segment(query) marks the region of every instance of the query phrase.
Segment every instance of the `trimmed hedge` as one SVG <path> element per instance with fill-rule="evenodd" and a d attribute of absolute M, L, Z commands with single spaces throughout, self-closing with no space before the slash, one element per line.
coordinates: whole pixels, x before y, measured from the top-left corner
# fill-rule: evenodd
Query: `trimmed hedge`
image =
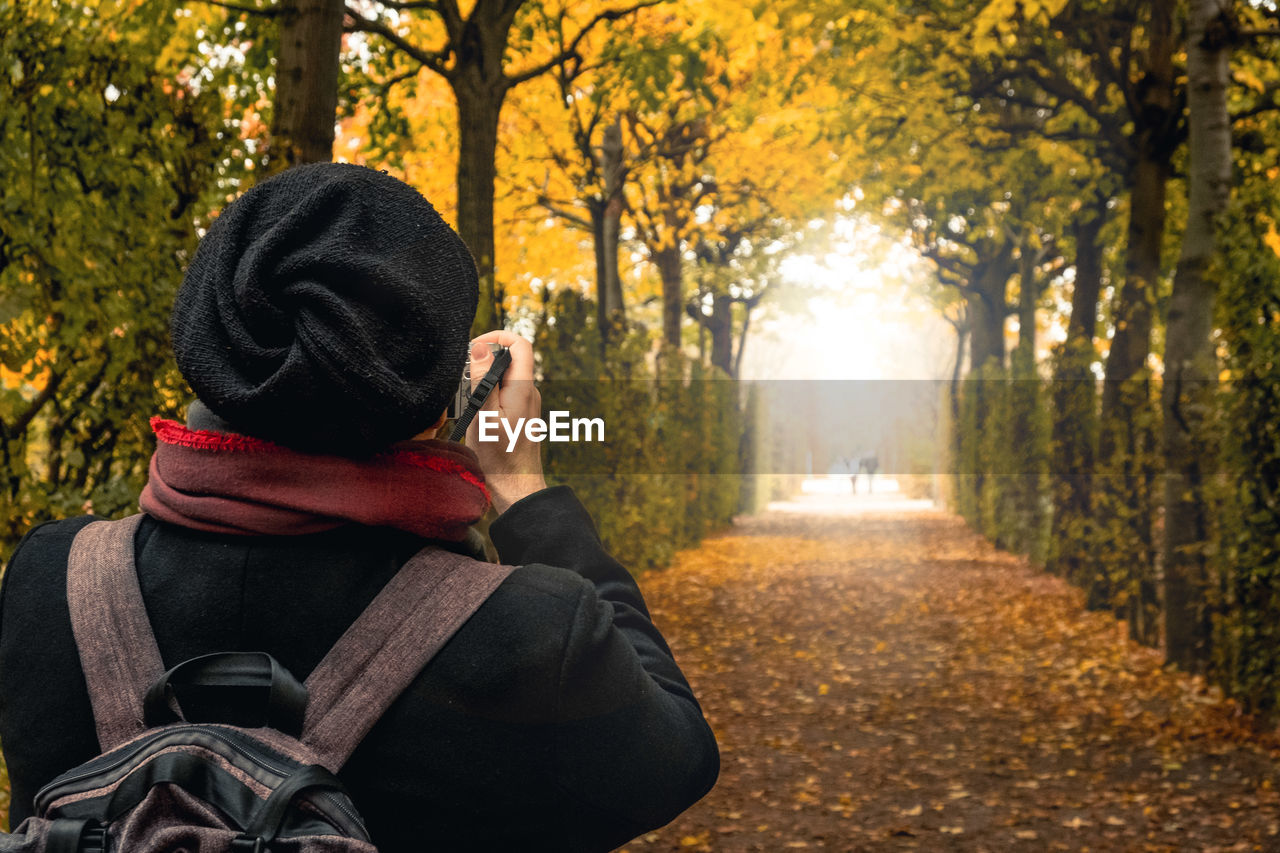
<path fill-rule="evenodd" d="M 616 338 L 603 357 L 593 304 L 577 294 L 564 292 L 554 297 L 536 335 L 544 415 L 554 410 L 567 410 L 575 417 L 603 418 L 606 427 L 604 443 L 544 443 L 544 464 L 549 482 L 570 483 L 593 514 L 605 545 L 634 573 L 667 564 L 677 549 L 693 546 L 709 533 L 729 524 L 741 505 L 743 485 L 741 451 L 744 427 L 736 383 L 721 371 L 667 349 L 654 351 L 644 333 L 637 331 Z"/>

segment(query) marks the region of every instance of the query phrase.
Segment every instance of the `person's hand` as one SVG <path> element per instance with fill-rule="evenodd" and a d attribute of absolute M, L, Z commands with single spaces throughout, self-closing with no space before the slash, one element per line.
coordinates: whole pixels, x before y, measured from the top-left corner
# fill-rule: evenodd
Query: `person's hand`
<path fill-rule="evenodd" d="M 510 450 L 511 439 L 502 422 L 514 429 L 521 419 L 539 418 L 541 414 L 540 394 L 533 382 L 533 351 L 529 341 L 510 332 L 498 330 L 482 335 L 471 342 L 471 379 L 473 391 L 494 361 L 488 344 L 495 343 L 510 349 L 511 362 L 498 386 L 494 388 L 468 428 L 466 444 L 477 453 L 496 511 L 500 514 L 516 501 L 546 487 L 542 469 L 539 443 L 529 441 L 522 427 Z M 500 420 L 495 428 L 490 426 L 489 435 L 497 434 L 498 441 L 478 441 L 482 416 L 485 411 L 497 413 Z"/>

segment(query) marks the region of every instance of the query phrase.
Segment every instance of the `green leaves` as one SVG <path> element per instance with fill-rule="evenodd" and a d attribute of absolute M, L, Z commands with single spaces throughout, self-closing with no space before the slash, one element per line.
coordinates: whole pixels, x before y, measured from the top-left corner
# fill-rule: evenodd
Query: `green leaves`
<path fill-rule="evenodd" d="M 541 324 L 534 345 L 540 357 L 544 414 L 556 409 L 605 420 L 604 443 L 547 443 L 544 460 L 550 479 L 571 484 L 591 509 L 604 543 L 633 572 L 666 565 L 677 549 L 694 545 L 711 531 L 727 525 L 738 510 L 741 483 L 738 447 L 743 428 L 735 384 L 679 353 L 666 349 L 652 365 L 645 334 L 634 332 L 619 341 L 602 363 L 594 321 L 595 307 L 572 292 L 561 291 L 548 306 L 556 322 Z"/>
<path fill-rule="evenodd" d="M 6 6 L 0 14 L 0 94 L 0 185 L 7 187 L 0 210 L 0 376 L 0 507 L 6 519 L 0 531 L 0 554 L 34 519 L 63 510 L 113 512 L 131 505 L 142 480 L 151 443 L 144 418 L 158 411 L 172 412 L 182 403 L 182 384 L 167 355 L 167 313 L 195 239 L 194 224 L 212 205 L 205 199 L 230 136 L 223 131 L 219 93 L 178 81 L 183 71 L 160 62 L 173 34 L 173 6 L 156 0 L 102 0 L 98 2 Z"/>

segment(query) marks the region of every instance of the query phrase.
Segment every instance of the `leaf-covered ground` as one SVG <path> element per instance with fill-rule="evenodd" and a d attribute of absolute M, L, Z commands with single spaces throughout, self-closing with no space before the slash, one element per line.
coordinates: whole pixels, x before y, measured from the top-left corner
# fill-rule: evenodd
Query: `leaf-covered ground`
<path fill-rule="evenodd" d="M 932 510 L 908 511 L 889 504 L 848 515 L 867 504 L 848 497 L 845 504 L 798 505 L 745 520 L 730 533 L 683 554 L 670 570 L 645 576 L 644 592 L 714 726 L 722 751 L 721 779 L 711 794 L 669 826 L 626 845 L 628 853 L 664 851 L 905 850 L 1095 850 L 1174 851 L 1280 850 L 1280 751 L 1275 740 L 1258 734 L 1197 680 L 1162 670 L 1157 652 L 1130 643 L 1113 617 L 1083 610 L 1080 595 L 1067 584 L 989 546 L 955 518 Z"/>

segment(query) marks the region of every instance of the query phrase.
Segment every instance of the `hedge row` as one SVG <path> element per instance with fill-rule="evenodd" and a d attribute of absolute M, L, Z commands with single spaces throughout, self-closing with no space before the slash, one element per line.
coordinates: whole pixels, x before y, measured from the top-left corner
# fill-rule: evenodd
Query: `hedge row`
<path fill-rule="evenodd" d="M 544 443 L 544 462 L 549 482 L 570 483 L 592 513 L 606 546 L 633 572 L 665 565 L 677 549 L 695 545 L 707 533 L 728 524 L 743 500 L 742 458 L 743 418 L 735 384 L 719 371 L 671 350 L 655 351 L 642 331 L 624 334 L 603 353 L 593 305 L 575 294 L 563 293 L 554 299 L 536 337 L 544 412 L 560 410 L 604 420 L 605 442 Z"/>
<path fill-rule="evenodd" d="M 1102 414 L 1100 384 L 1087 376 L 1093 352 L 1057 352 L 1052 365 L 1056 380 L 1011 380 L 1003 371 L 988 369 L 962 382 L 951 441 L 956 507 L 969 523 L 1001 547 L 1030 556 L 1085 590 L 1088 607 L 1110 611 L 1128 623 L 1131 636 L 1152 646 L 1161 643 L 1160 568 L 1162 483 L 1158 386 L 1152 376 L 1141 376 L 1120 390 L 1131 398 L 1137 416 L 1118 423 Z M 1280 221 L 1280 198 L 1242 199 L 1229 224 L 1217 326 L 1224 360 L 1209 444 L 1218 449 L 1203 496 L 1211 519 L 1204 547 L 1212 570 L 1200 605 L 1215 628 L 1207 668 L 1208 676 L 1250 711 L 1270 720 L 1280 716 L 1280 368 L 1280 255 L 1256 249 L 1256 221 Z"/>

